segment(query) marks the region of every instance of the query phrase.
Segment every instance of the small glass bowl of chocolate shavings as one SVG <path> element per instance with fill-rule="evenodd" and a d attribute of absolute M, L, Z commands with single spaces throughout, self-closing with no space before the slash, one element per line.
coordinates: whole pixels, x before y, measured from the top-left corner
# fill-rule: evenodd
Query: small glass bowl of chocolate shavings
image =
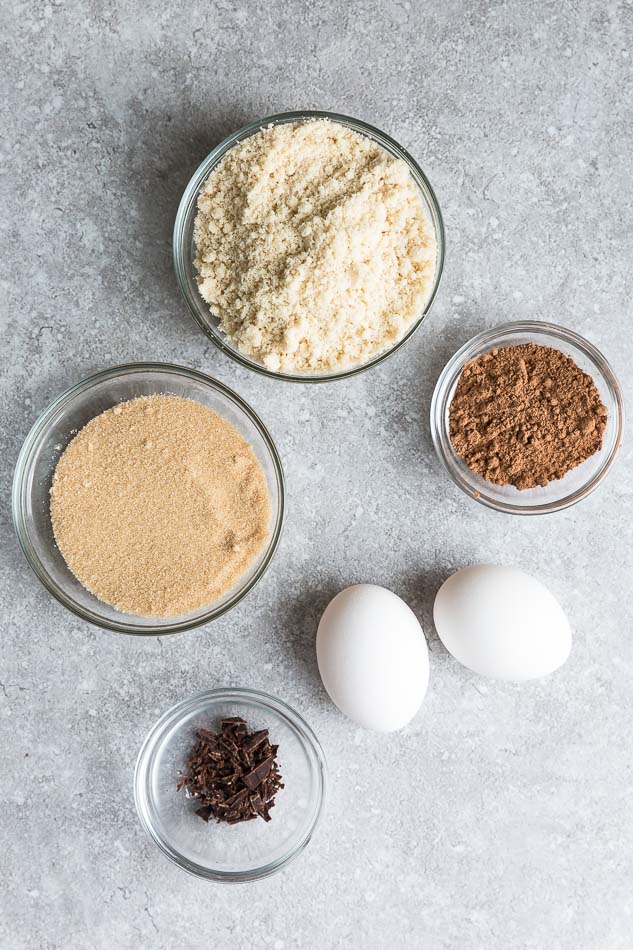
<path fill-rule="evenodd" d="M 323 811 L 326 787 L 326 764 L 319 742 L 306 722 L 283 702 L 256 690 L 224 689 L 203 692 L 183 701 L 165 713 L 147 735 L 137 762 L 134 784 L 136 807 L 143 827 L 162 852 L 180 867 L 199 877 L 212 881 L 237 882 L 261 879 L 281 869 L 304 849 L 312 837 Z"/>

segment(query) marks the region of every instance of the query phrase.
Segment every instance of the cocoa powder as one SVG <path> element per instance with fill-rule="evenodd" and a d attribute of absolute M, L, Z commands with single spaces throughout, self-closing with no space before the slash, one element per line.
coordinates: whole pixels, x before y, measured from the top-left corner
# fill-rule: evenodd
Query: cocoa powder
<path fill-rule="evenodd" d="M 463 369 L 449 410 L 451 442 L 456 452 L 473 472 L 498 485 L 512 485 L 519 489 L 534 488 L 560 478 L 601 449 L 608 414 L 592 378 L 580 369 L 572 359 L 556 349 L 529 343 L 492 350 L 468 362 Z"/>

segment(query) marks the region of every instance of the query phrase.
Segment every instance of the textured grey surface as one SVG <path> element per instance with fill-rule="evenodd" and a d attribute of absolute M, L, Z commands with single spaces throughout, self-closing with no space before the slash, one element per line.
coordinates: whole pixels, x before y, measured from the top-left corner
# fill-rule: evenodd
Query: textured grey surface
<path fill-rule="evenodd" d="M 549 318 L 584 333 L 603 349 L 631 397 L 632 128 L 632 2 L 347 2 L 189 3 L 13 2 L 3 4 L 2 170 L 2 396 L 0 400 L 2 501 L 0 690 L 2 859 L 0 945 L 8 950 L 268 948 L 428 948 L 442 950 L 617 950 L 631 947 L 633 852 L 631 529 L 631 450 L 626 440 L 616 467 L 598 492 L 576 508 L 541 519 L 511 519 L 468 502 L 446 478 L 432 452 L 427 419 L 432 387 L 446 358 L 475 331 L 513 317 Z M 57 393 L 97 368 L 147 357 L 201 367 L 236 389 L 262 414 L 280 448 L 288 481 L 288 516 L 281 548 L 265 580 L 235 611 L 205 629 L 164 640 L 132 640 L 90 628 L 55 604 L 28 571 L 12 533 L 8 492 L 19 447 L 33 421 Z M 371 121 L 408 146 L 436 186 L 450 242 L 444 281 L 432 315 L 404 351 L 376 370 L 344 384 L 291 387 L 242 371 L 208 343 L 184 310 L 171 268 L 170 232 L 180 194 L 197 163 L 226 132 L 267 113 L 300 106 L 333 109 Z M 306 852 L 282 874 L 255 885 L 230 888 L 199 883 L 168 863 L 143 835 L 131 796 L 134 760 L 146 730 L 167 706 L 198 688 L 231 684 L 265 688 L 297 706 L 320 735 L 332 770 L 328 818 Z M 416 722 L 394 739 L 358 732 L 328 701 L 319 683 L 312 646 L 318 617 L 331 594 L 357 580 L 380 582 L 405 597 L 423 623 L 432 650 L 430 693 Z M 515 687 L 486 681 L 459 667 L 440 647 L 431 624 L 432 599 L 440 581 L 455 568 L 480 559 L 518 565 L 541 577 L 561 599 L 576 629 L 572 657 L 562 670 L 544 682 Z"/>

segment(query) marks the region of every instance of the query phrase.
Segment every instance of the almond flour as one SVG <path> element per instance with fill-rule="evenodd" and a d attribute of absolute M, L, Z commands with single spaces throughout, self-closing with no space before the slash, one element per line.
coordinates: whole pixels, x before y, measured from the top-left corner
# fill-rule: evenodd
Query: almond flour
<path fill-rule="evenodd" d="M 369 138 L 327 119 L 268 126 L 231 149 L 206 181 L 200 193 L 194 231 L 199 291 L 238 350 L 274 371 L 301 373 L 336 371 L 365 362 L 396 343 L 422 313 L 434 283 L 437 252 L 435 233 L 406 162 L 396 159 Z"/>
<path fill-rule="evenodd" d="M 270 505 L 265 476 L 252 448 L 230 424 L 210 408 L 189 399 L 158 394 L 121 403 L 94 418 L 73 439 L 60 458 L 53 477 L 50 502 L 52 524 L 57 544 L 66 562 L 79 581 L 98 598 L 125 613 L 164 618 L 187 614 L 211 604 L 234 586 L 260 553 L 268 536 Z"/>

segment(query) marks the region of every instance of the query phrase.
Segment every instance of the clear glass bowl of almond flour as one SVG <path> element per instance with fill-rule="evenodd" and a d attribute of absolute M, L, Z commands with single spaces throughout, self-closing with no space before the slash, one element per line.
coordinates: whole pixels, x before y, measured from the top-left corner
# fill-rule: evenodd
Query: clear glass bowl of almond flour
<path fill-rule="evenodd" d="M 28 435 L 20 453 L 13 482 L 13 518 L 18 538 L 28 563 L 44 586 L 60 603 L 84 620 L 112 631 L 142 636 L 177 633 L 212 621 L 237 605 L 262 577 L 271 562 L 281 534 L 284 510 L 284 480 L 280 458 L 270 435 L 252 408 L 230 389 L 202 373 L 172 364 L 154 363 L 134 363 L 111 368 L 89 377 L 62 394 L 45 410 Z M 267 538 L 260 552 L 234 586 L 215 601 L 189 614 L 168 618 L 146 617 L 121 612 L 100 600 L 81 584 L 68 567 L 56 543 L 51 521 L 50 492 L 54 472 L 60 457 L 71 440 L 93 418 L 118 404 L 140 397 L 159 394 L 183 397 L 207 406 L 232 425 L 249 444 L 263 471 L 270 501 L 270 520 Z"/>
<path fill-rule="evenodd" d="M 138 816 L 145 831 L 163 854 L 180 868 L 204 880 L 226 883 L 240 883 L 258 880 L 274 874 L 303 852 L 311 840 L 324 812 L 327 786 L 327 770 L 325 758 L 317 737 L 302 717 L 283 701 L 257 690 L 233 688 L 208 690 L 183 700 L 163 714 L 150 730 L 139 753 L 134 778 L 134 795 Z M 274 805 L 270 810 L 270 822 L 260 818 L 235 824 L 220 823 L 212 819 L 206 822 L 196 814 L 197 801 L 183 788 L 177 791 L 180 774 L 196 741 L 196 730 L 203 728 L 218 732 L 224 717 L 241 717 L 247 724 L 250 732 L 268 728 L 270 742 L 278 746 L 277 760 L 284 787 L 276 792 Z"/>
<path fill-rule="evenodd" d="M 322 382 L 349 377 L 378 365 L 407 342 L 419 327 L 429 312 L 437 293 L 443 269 L 445 252 L 445 232 L 440 208 L 434 192 L 423 171 L 405 149 L 383 132 L 359 120 L 334 113 L 314 111 L 296 111 L 266 117 L 235 132 L 218 145 L 201 164 L 191 179 L 182 197 L 176 218 L 173 236 L 173 252 L 175 271 L 180 288 L 192 316 L 203 331 L 222 351 L 241 364 L 259 373 L 275 378 L 296 382 Z M 428 285 L 419 311 L 396 342 L 390 343 L 363 362 L 355 363 L 339 370 L 295 372 L 269 368 L 262 360 L 252 358 L 236 345 L 221 327 L 219 319 L 201 295 L 198 285 L 198 275 L 194 262 L 196 258 L 194 231 L 198 199 L 204 184 L 230 150 L 263 129 L 288 123 L 298 123 L 313 119 L 326 119 L 369 139 L 391 156 L 405 162 L 420 198 L 425 216 L 433 231 L 437 249 L 433 276 Z"/>
<path fill-rule="evenodd" d="M 521 321 L 504 324 L 482 332 L 463 345 L 451 358 L 440 375 L 433 394 L 430 415 L 431 433 L 437 454 L 450 477 L 468 496 L 483 505 L 498 511 L 519 515 L 534 515 L 550 513 L 572 506 L 588 496 L 600 485 L 614 463 L 622 438 L 624 423 L 624 409 L 620 385 L 607 360 L 592 343 L 569 329 L 546 322 L 534 321 Z M 533 344 L 559 350 L 572 359 L 578 367 L 592 378 L 607 413 L 607 422 L 600 450 L 572 469 L 562 478 L 550 481 L 544 486 L 520 490 L 512 485 L 498 485 L 473 472 L 456 452 L 450 439 L 450 407 L 461 375 L 466 363 L 493 350 L 523 344 Z"/>

